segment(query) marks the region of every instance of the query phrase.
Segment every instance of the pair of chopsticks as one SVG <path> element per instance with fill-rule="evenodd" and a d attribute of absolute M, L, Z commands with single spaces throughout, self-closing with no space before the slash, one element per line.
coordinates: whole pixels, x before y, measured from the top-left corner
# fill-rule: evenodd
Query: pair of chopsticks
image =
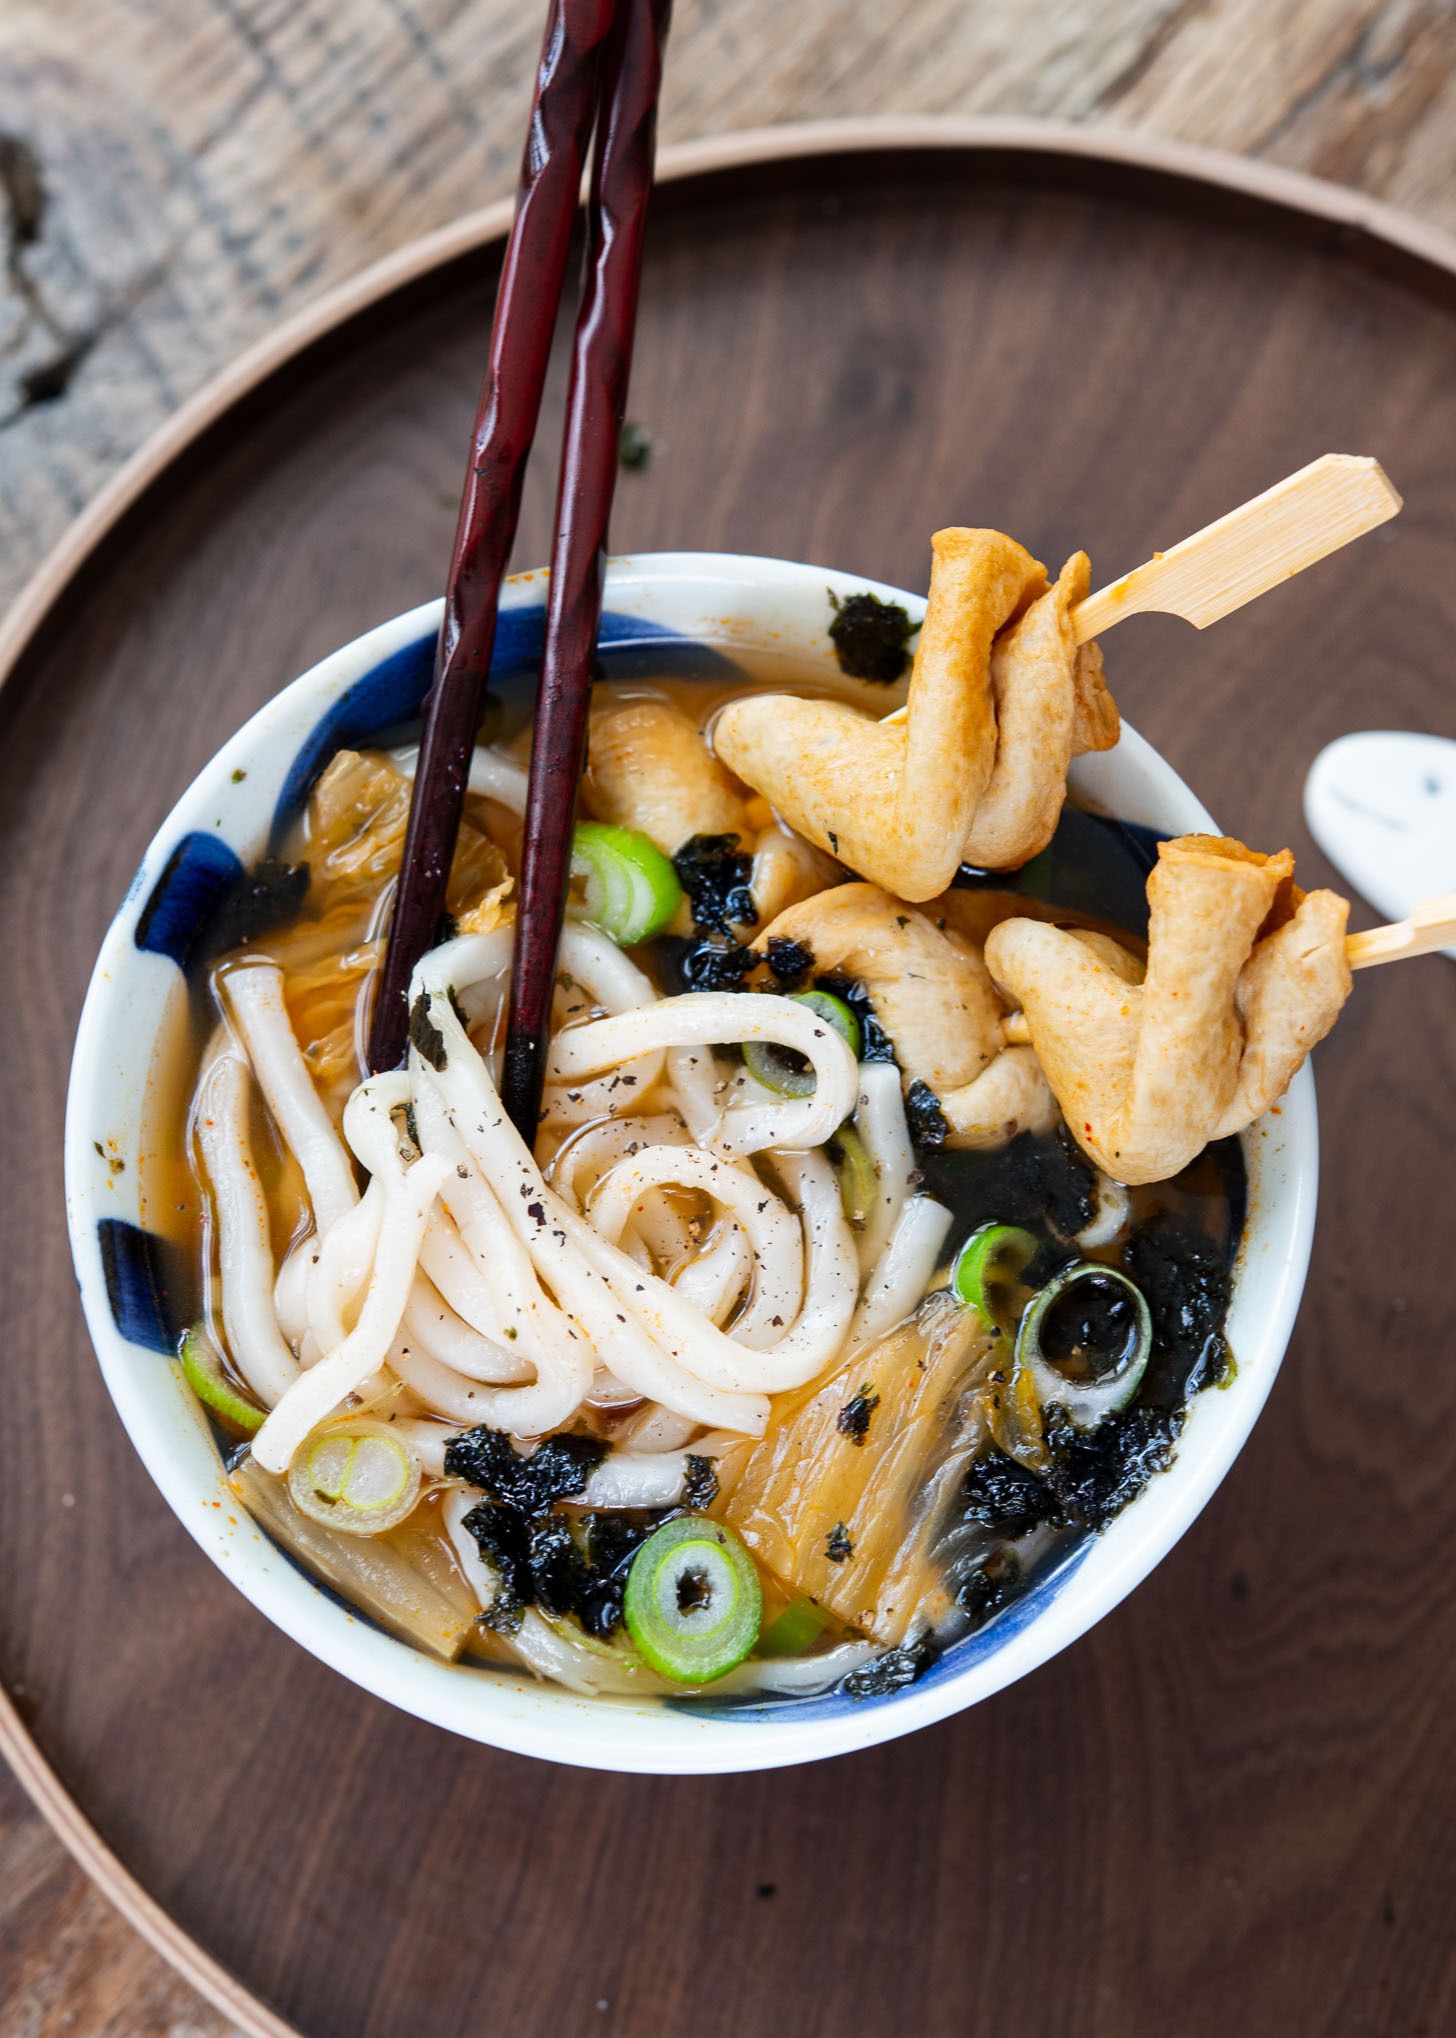
<path fill-rule="evenodd" d="M 513 223 L 499 287 L 488 365 L 457 529 L 389 940 L 371 1021 L 368 1062 L 375 1072 L 397 1066 L 406 1050 L 408 986 L 416 963 L 437 938 L 495 636 L 499 589 L 516 531 L 526 462 L 534 438 L 588 145 L 595 129 L 588 207 L 586 281 L 575 333 L 553 545 L 543 664 L 529 777 L 502 1097 L 528 1144 L 534 1142 L 571 853 L 572 815 L 582 766 L 601 607 L 606 545 L 633 344 L 647 207 L 653 174 L 657 104 L 671 0 L 551 0 Z"/>

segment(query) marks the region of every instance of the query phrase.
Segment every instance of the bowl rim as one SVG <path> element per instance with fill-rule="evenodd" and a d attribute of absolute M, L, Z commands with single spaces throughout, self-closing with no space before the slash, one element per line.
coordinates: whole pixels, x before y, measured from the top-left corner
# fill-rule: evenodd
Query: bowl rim
<path fill-rule="evenodd" d="M 1004 1616 L 947 1654 L 937 1675 L 890 1698 L 824 1712 L 814 1699 L 727 1711 L 702 1701 L 607 1701 L 427 1657 L 356 1614 L 285 1555 L 230 1497 L 212 1437 L 176 1368 L 120 1333 L 108 1295 L 96 1221 L 114 1187 L 95 1143 L 130 1080 L 142 1124 L 159 1022 L 145 1023 L 149 994 L 133 937 L 144 900 L 183 833 L 216 825 L 235 771 L 272 782 L 260 763 L 316 726 L 320 708 L 405 647 L 435 636 L 441 605 L 438 599 L 392 618 L 328 654 L 263 705 L 203 766 L 156 832 L 102 943 L 81 1015 L 68 1090 L 64 1147 L 68 1228 L 86 1319 L 109 1392 L 131 1440 L 162 1496 L 200 1547 L 273 1625 L 362 1688 L 439 1727 L 500 1748 L 575 1765 L 629 1773 L 721 1773 L 772 1768 L 866 1748 L 932 1724 L 987 1698 L 1059 1653 L 1115 1608 L 1190 1527 L 1236 1459 L 1273 1385 L 1297 1314 L 1312 1243 L 1319 1166 L 1312 1073 L 1304 1068 L 1276 1113 L 1244 1136 L 1251 1192 L 1230 1314 L 1239 1369 L 1228 1393 L 1203 1393 L 1193 1404 L 1173 1462 L 1100 1536 L 1084 1540 L 1019 1622 Z M 697 619 L 697 638 L 729 651 L 782 645 L 785 632 L 808 640 L 799 612 L 807 601 L 868 590 L 923 614 L 924 598 L 852 572 L 738 553 L 631 554 L 608 562 L 608 606 L 653 628 L 663 611 Z M 1077 760 L 1073 780 L 1088 803 L 1184 832 L 1217 826 L 1174 770 L 1127 724 L 1114 752 Z M 545 573 L 514 574 L 502 589 L 502 614 L 539 607 Z M 1288 1176 L 1272 1197 L 1263 1185 L 1269 1172 Z M 141 1074 L 125 1043 L 146 1045 Z M 1255 1313 L 1251 1289 L 1270 1290 Z M 262 846 L 255 820 L 248 854 Z"/>

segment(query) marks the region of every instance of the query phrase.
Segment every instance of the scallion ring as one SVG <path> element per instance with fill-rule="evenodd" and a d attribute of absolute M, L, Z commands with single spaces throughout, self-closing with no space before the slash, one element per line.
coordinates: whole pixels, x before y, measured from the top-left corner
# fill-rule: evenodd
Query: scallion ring
<path fill-rule="evenodd" d="M 683 900 L 683 891 L 670 861 L 645 834 L 608 824 L 584 821 L 576 826 L 573 837 L 572 876 L 584 880 L 584 916 L 618 946 L 629 947 L 649 938 L 670 924 Z"/>
<path fill-rule="evenodd" d="M 965 1242 L 955 1258 L 950 1284 L 959 1302 L 978 1311 L 987 1322 L 1011 1338 L 1033 1293 L 1021 1278 L 1040 1247 L 1034 1235 L 1019 1227 L 991 1222 L 980 1226 Z"/>
<path fill-rule="evenodd" d="M 756 1568 L 743 1542 L 731 1528 L 707 1517 L 690 1515 L 670 1520 L 648 1537 L 633 1557 L 624 1596 L 624 1620 L 634 1645 L 648 1666 L 671 1682 L 687 1685 L 706 1684 L 730 1671 L 749 1654 L 758 1636 L 762 1618 L 762 1595 Z"/>
<path fill-rule="evenodd" d="M 767 1041 L 756 1041 L 743 1044 L 744 1063 L 758 1081 L 776 1094 L 787 1097 L 801 1097 L 813 1094 L 815 1087 L 814 1071 L 806 1059 L 795 1051 Z M 795 996 L 792 1001 L 808 1008 L 828 1023 L 847 1043 L 857 1059 L 861 1051 L 862 1031 L 858 1016 L 844 999 L 830 992 L 813 990 Z"/>
<path fill-rule="evenodd" d="M 827 1150 L 833 1158 L 838 1150 L 841 1200 L 846 1218 L 854 1229 L 862 1229 L 867 1222 L 878 1193 L 878 1177 L 874 1164 L 862 1139 L 851 1123 L 846 1123 L 835 1135 Z"/>
<path fill-rule="evenodd" d="M 192 1325 L 183 1337 L 178 1355 L 183 1376 L 204 1406 L 228 1426 L 244 1435 L 252 1435 L 260 1428 L 266 1412 L 244 1396 L 226 1374 L 221 1356 L 203 1323 Z"/>
<path fill-rule="evenodd" d="M 1015 1353 L 1017 1371 L 1028 1376 L 1042 1407 L 1061 1407 L 1076 1428 L 1090 1430 L 1129 1404 L 1144 1377 L 1151 1351 L 1152 1327 L 1148 1304 L 1140 1289 L 1122 1272 L 1101 1262 L 1083 1261 L 1066 1268 L 1034 1296 L 1022 1317 Z"/>
<path fill-rule="evenodd" d="M 350 1535 L 371 1536 L 385 1532 L 405 1519 L 418 1502 L 422 1473 L 421 1459 L 407 1440 L 383 1423 L 362 1419 L 313 1434 L 298 1452 L 288 1476 L 289 1494 L 301 1511 L 315 1521 Z"/>

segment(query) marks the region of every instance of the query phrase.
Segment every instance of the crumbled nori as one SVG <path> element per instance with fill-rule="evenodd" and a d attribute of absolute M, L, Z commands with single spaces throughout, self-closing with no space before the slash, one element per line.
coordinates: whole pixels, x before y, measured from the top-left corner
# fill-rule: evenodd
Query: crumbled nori
<path fill-rule="evenodd" d="M 859 592 L 840 601 L 830 596 L 836 612 L 828 632 L 840 668 L 846 675 L 891 685 L 902 676 L 909 662 L 908 641 L 915 629 L 903 605 L 885 602 L 870 592 Z"/>
<path fill-rule="evenodd" d="M 930 1634 L 918 1640 L 887 1651 L 873 1661 L 850 1673 L 841 1682 L 838 1689 L 852 1700 L 862 1700 L 889 1695 L 913 1685 L 939 1658 L 940 1648 Z"/>
<path fill-rule="evenodd" d="M 783 987 L 797 987 L 813 966 L 813 953 L 809 944 L 780 936 L 772 936 L 767 943 L 767 959 L 769 970 Z"/>
<path fill-rule="evenodd" d="M 836 1419 L 836 1429 L 858 1446 L 863 1446 L 869 1430 L 871 1418 L 880 1401 L 880 1394 L 867 1383 L 843 1406 Z"/>
<path fill-rule="evenodd" d="M 672 857 L 673 866 L 687 897 L 695 928 L 701 933 L 714 933 L 732 939 L 734 927 L 756 924 L 758 917 L 750 888 L 753 856 L 740 850 L 738 834 L 712 836 L 699 834 L 690 838 Z"/>
<path fill-rule="evenodd" d="M 970 1465 L 963 1481 L 958 1507 L 963 1519 L 1007 1537 L 1017 1537 L 1044 1523 L 1058 1520 L 1060 1511 L 1057 1499 L 1044 1480 L 991 1444 Z"/>
<path fill-rule="evenodd" d="M 751 948 L 737 944 L 725 946 L 710 939 L 686 945 L 678 960 L 678 972 L 685 991 L 738 991 L 757 965 L 759 958 Z"/>
<path fill-rule="evenodd" d="M 523 1514 L 533 1514 L 561 1499 L 582 1494 L 592 1471 L 609 1455 L 610 1446 L 597 1437 L 555 1433 L 544 1440 L 529 1457 L 517 1452 L 508 1433 L 482 1425 L 453 1437 L 445 1449 L 445 1474 L 481 1488 L 498 1501 Z"/>
<path fill-rule="evenodd" d="M 829 1561 L 836 1564 L 845 1563 L 853 1554 L 853 1545 L 843 1522 L 839 1521 L 828 1533 L 826 1540 L 826 1555 Z"/>
<path fill-rule="evenodd" d="M 1153 1408 L 1135 1404 L 1085 1433 L 1075 1430 L 1060 1409 L 1046 1409 L 1044 1421 L 1051 1462 L 1046 1476 L 1067 1525 L 1099 1531 L 1142 1491 L 1151 1477 L 1171 1463 L 1174 1444 L 1183 1424 L 1183 1411 Z"/>
<path fill-rule="evenodd" d="M 916 1079 L 909 1088 L 905 1101 L 907 1123 L 913 1142 L 917 1148 L 940 1148 L 949 1135 L 949 1127 L 936 1096 L 928 1084 L 921 1079 Z"/>
<path fill-rule="evenodd" d="M 207 961 L 273 932 L 297 919 L 309 887 L 310 873 L 307 863 L 291 864 L 268 856 L 239 875 L 222 895 L 214 907 L 199 938 L 194 961 Z"/>
<path fill-rule="evenodd" d="M 674 1509 L 573 1513 L 556 1504 L 583 1491 L 590 1473 L 610 1448 L 595 1437 L 565 1435 L 550 1436 L 529 1459 L 518 1454 L 507 1435 L 483 1426 L 456 1437 L 446 1447 L 446 1472 L 485 1489 L 489 1497 L 470 1510 L 463 1521 L 498 1580 L 497 1597 L 481 1621 L 500 1632 L 514 1633 L 526 1608 L 535 1605 L 554 1618 L 574 1616 L 589 1634 L 606 1641 L 620 1624 L 628 1569 L 639 1545 Z M 714 1491 L 717 1483 L 710 1461 L 699 1458 Z"/>
<path fill-rule="evenodd" d="M 1000 1548 L 992 1552 L 983 1565 L 969 1574 L 961 1583 L 955 1593 L 956 1605 L 971 1618 L 973 1630 L 982 1626 L 1014 1597 L 1021 1581 L 1021 1565 L 1014 1551 Z"/>
<path fill-rule="evenodd" d="M 1122 1252 L 1123 1267 L 1146 1295 L 1153 1321 L 1153 1354 L 1138 1398 L 1141 1403 L 1166 1408 L 1180 1407 L 1192 1393 L 1225 1377 L 1230 1356 L 1223 1330 L 1231 1284 L 1227 1259 L 1210 1235 L 1172 1212 L 1163 1210 L 1136 1227 Z"/>
<path fill-rule="evenodd" d="M 686 1459 L 687 1470 L 684 1482 L 683 1500 L 689 1510 L 699 1513 L 705 1512 L 717 1496 L 719 1483 L 714 1463 L 710 1457 L 688 1452 Z"/>
<path fill-rule="evenodd" d="M 438 1072 L 444 1071 L 448 1061 L 443 1035 L 430 1017 L 428 994 L 422 991 L 415 1000 L 409 1013 L 408 1034 L 410 1042 L 429 1065 Z"/>
<path fill-rule="evenodd" d="M 879 1024 L 864 985 L 837 972 L 816 976 L 814 987 L 842 999 L 856 1015 L 861 1030 L 860 1061 L 893 1061 L 895 1057 L 893 1043 Z"/>

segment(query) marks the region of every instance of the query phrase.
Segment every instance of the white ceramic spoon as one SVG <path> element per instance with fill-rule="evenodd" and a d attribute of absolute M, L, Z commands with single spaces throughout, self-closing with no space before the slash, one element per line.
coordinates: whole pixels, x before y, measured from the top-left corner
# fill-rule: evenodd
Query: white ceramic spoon
<path fill-rule="evenodd" d="M 1318 756 L 1306 780 L 1304 802 L 1307 824 L 1318 846 L 1354 888 L 1390 919 L 1403 920 L 1417 903 L 1439 893 L 1456 891 L 1456 740 L 1407 732 L 1376 731 L 1351 734 L 1337 739 Z M 1442 951 L 1456 960 L 1456 945 Z"/>

